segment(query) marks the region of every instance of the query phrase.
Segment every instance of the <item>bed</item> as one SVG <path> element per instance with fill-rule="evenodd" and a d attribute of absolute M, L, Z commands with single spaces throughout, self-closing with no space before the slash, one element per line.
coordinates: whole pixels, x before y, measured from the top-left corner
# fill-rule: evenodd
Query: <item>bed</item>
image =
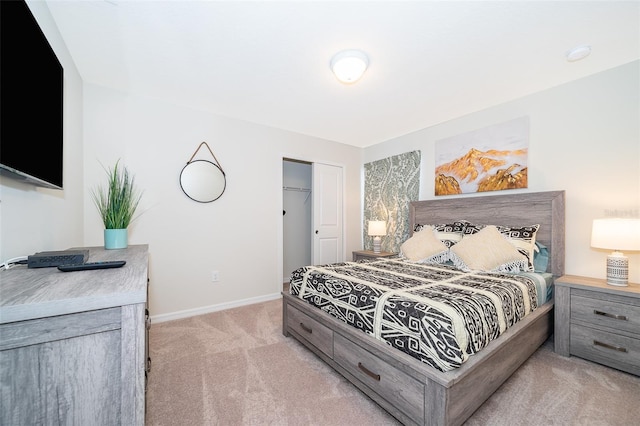
<path fill-rule="evenodd" d="M 294 337 L 404 424 L 437 425 L 460 425 L 552 334 L 553 300 L 547 300 L 501 333 L 499 337 L 486 343 L 479 351 L 457 365 L 430 365 L 409 352 L 401 350 L 349 325 L 294 294 L 284 292 L 283 297 L 283 335 Z M 547 248 L 549 260 L 547 270 L 554 278 L 564 274 L 564 191 L 545 192 L 487 196 L 477 196 L 412 202 L 410 208 L 410 224 L 412 231 L 417 225 L 444 223 L 463 219 L 471 223 L 489 225 L 528 226 L 535 223 L 540 225 L 535 240 Z M 396 258 L 372 262 L 373 269 L 396 268 Z M 363 269 L 365 265 L 355 267 Z"/>

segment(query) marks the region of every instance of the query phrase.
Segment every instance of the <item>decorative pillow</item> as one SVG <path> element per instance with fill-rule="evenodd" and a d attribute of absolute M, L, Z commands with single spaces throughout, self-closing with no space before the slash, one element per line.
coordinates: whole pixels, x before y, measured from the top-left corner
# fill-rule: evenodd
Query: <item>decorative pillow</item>
<path fill-rule="evenodd" d="M 463 237 L 466 236 L 475 234 L 487 226 L 488 225 L 480 224 L 476 224 L 468 222 L 467 222 L 463 230 Z"/>
<path fill-rule="evenodd" d="M 450 249 L 450 258 L 455 266 L 465 271 L 476 270 L 498 272 L 519 272 L 528 270 L 528 263 L 527 258 L 516 249 L 498 230 L 496 226 L 489 225 L 474 234 L 467 236 Z"/>
<path fill-rule="evenodd" d="M 533 263 L 535 272 L 546 272 L 548 267 L 549 258 L 548 248 L 536 241 L 535 246 L 536 244 L 536 250 L 535 250 Z"/>
<path fill-rule="evenodd" d="M 506 237 L 508 241 L 512 243 L 518 250 L 521 253 L 527 258 L 528 266 L 528 271 L 533 271 L 534 267 L 533 262 L 536 249 L 535 240 L 536 242 L 536 234 L 540 226 L 539 223 L 535 225 L 520 227 L 516 227 L 498 226 L 498 229 L 502 235 Z"/>
<path fill-rule="evenodd" d="M 517 248 L 519 252 L 526 256 L 528 263 L 528 267 L 527 271 L 534 271 L 534 256 L 537 249 L 536 244 L 535 246 L 536 234 L 540 225 L 535 225 L 519 227 L 509 226 L 496 226 L 499 232 L 511 243 Z M 475 234 L 486 227 L 486 225 L 467 223 L 463 232 L 464 237 Z"/>
<path fill-rule="evenodd" d="M 449 259 L 447 246 L 437 238 L 435 233 L 431 226 L 424 225 L 419 232 L 415 232 L 412 237 L 405 241 L 401 246 L 401 255 L 410 261 L 422 263 L 441 263 L 445 262 Z"/>
<path fill-rule="evenodd" d="M 458 242 L 462 240 L 464 228 L 468 222 L 464 221 L 456 221 L 451 223 L 443 224 L 426 225 L 418 224 L 414 227 L 414 232 L 420 231 L 423 227 L 428 226 L 432 227 L 437 238 L 441 241 L 449 248 L 456 244 Z"/>

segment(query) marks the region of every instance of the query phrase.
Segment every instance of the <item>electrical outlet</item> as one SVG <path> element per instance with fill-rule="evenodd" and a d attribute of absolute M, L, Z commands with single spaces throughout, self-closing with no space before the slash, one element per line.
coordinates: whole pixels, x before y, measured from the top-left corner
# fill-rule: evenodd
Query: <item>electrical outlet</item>
<path fill-rule="evenodd" d="M 219 280 L 219 272 L 214 270 L 211 274 L 211 278 L 212 282 L 218 282 Z"/>

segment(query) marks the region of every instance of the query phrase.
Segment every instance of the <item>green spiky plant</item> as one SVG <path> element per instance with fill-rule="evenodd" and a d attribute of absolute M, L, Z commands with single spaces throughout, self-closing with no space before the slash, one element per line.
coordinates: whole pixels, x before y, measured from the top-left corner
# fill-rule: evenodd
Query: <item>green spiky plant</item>
<path fill-rule="evenodd" d="M 120 166 L 118 161 L 113 168 L 106 170 L 108 177 L 108 181 L 106 186 L 98 186 L 92 193 L 93 199 L 106 229 L 126 229 L 129 225 L 139 204 L 142 194 L 135 188 L 134 181 L 134 176 L 130 174 L 125 166 Z"/>

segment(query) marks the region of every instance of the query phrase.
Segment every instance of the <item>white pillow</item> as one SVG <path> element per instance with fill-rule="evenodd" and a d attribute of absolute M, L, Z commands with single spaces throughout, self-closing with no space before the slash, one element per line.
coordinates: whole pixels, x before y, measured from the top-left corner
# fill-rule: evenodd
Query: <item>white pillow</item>
<path fill-rule="evenodd" d="M 517 248 L 519 252 L 526 256 L 528 260 L 528 271 L 534 271 L 534 260 L 535 252 L 538 250 L 535 244 L 536 242 L 536 234 L 540 227 L 539 223 L 534 225 L 524 226 L 506 226 L 496 225 L 499 232 L 512 244 Z M 486 226 L 486 225 L 475 224 L 466 222 L 464 232 L 464 236 L 469 236 L 478 232 Z"/>
<path fill-rule="evenodd" d="M 522 253 L 501 234 L 495 226 L 490 225 L 485 227 L 476 233 L 465 237 L 450 249 L 450 258 L 454 265 L 465 271 L 475 270 L 497 272 L 518 272 L 528 270 L 528 260 Z"/>
<path fill-rule="evenodd" d="M 456 221 L 453 221 L 449 223 L 435 224 L 417 224 L 414 228 L 414 232 L 419 232 L 424 226 L 431 226 L 437 238 L 440 240 L 449 248 L 454 245 L 462 239 L 464 230 L 468 222 L 464 220 L 460 220 Z"/>
<path fill-rule="evenodd" d="M 434 230 L 431 226 L 425 225 L 419 232 L 415 232 L 412 237 L 405 241 L 401 246 L 401 253 L 403 257 L 412 262 L 427 263 L 440 263 L 448 261 L 448 249 L 446 245 L 436 237 Z"/>

